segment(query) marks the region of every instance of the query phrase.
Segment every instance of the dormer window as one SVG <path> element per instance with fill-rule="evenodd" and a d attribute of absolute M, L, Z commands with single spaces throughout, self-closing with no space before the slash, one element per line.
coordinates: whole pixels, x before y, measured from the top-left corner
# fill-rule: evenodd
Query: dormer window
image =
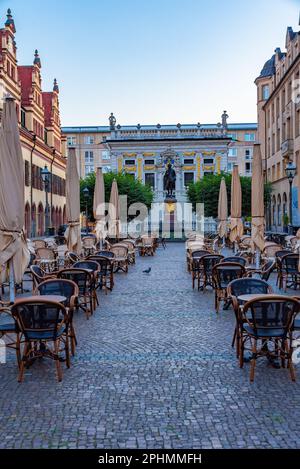
<path fill-rule="evenodd" d="M 269 85 L 263 85 L 262 88 L 262 99 L 266 101 L 267 100 L 269 99 L 270 94 L 270 90 Z"/>

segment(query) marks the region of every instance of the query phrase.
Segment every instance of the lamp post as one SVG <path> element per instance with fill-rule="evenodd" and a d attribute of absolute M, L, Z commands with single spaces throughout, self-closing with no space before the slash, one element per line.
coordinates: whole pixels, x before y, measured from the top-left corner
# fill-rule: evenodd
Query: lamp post
<path fill-rule="evenodd" d="M 47 165 L 45 165 L 41 172 L 41 176 L 43 181 L 46 195 L 45 217 L 45 233 L 47 236 L 49 231 L 50 215 L 49 204 L 48 199 L 48 195 L 50 183 L 50 172 L 48 169 Z"/>
<path fill-rule="evenodd" d="M 86 225 L 86 234 L 88 234 L 88 204 L 89 194 L 89 190 L 86 186 L 83 190 L 83 193 L 85 201 L 85 207 Z"/>
<path fill-rule="evenodd" d="M 296 172 L 296 167 L 293 162 L 290 161 L 287 165 L 285 169 L 286 175 L 288 179 L 289 183 L 289 198 L 290 196 L 289 205 L 289 216 L 290 220 L 289 227 L 289 234 L 293 235 L 293 226 L 292 215 L 293 217 L 292 210 L 292 188 L 293 180 L 295 176 Z"/>

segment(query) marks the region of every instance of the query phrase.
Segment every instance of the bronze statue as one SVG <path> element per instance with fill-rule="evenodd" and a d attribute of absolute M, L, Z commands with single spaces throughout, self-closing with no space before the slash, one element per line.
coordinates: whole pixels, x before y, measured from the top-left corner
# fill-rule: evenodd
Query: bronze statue
<path fill-rule="evenodd" d="M 169 163 L 163 179 L 164 185 L 164 190 L 168 191 L 167 192 L 167 197 L 173 197 L 173 191 L 175 191 L 176 173 L 174 169 L 173 170 L 172 165 L 173 164 Z"/>
<path fill-rule="evenodd" d="M 115 130 L 116 120 L 116 119 L 113 113 L 112 112 L 109 118 L 110 130 L 113 131 Z"/>

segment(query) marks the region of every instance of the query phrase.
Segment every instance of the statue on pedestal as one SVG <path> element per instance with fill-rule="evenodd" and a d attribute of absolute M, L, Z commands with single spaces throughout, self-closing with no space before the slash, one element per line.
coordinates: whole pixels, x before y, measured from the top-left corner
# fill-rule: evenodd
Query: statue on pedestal
<path fill-rule="evenodd" d="M 175 171 L 172 167 L 172 163 L 169 163 L 163 179 L 164 185 L 164 190 L 167 191 L 167 198 L 175 198 L 174 194 L 173 196 L 173 191 L 175 191 L 176 176 L 176 172 Z"/>

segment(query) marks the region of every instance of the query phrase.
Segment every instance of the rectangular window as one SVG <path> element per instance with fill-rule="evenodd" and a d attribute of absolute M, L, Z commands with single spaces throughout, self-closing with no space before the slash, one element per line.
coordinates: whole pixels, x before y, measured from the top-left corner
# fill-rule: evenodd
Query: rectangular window
<path fill-rule="evenodd" d="M 233 163 L 232 162 L 228 162 L 228 164 L 227 168 L 228 172 L 232 172 L 233 168 Z"/>
<path fill-rule="evenodd" d="M 210 165 L 214 164 L 214 159 L 210 158 L 207 158 L 203 160 L 204 164 L 206 165 Z"/>
<path fill-rule="evenodd" d="M 88 164 L 94 163 L 94 153 L 91 151 L 86 151 L 85 154 L 85 163 Z"/>
<path fill-rule="evenodd" d="M 155 174 L 153 173 L 145 173 L 145 184 L 151 186 L 151 187 L 154 191 L 155 187 Z"/>
<path fill-rule="evenodd" d="M 105 174 L 111 172 L 111 166 L 102 166 L 102 170 L 103 174 Z"/>
<path fill-rule="evenodd" d="M 245 135 L 244 140 L 247 141 L 255 141 L 255 133 L 245 133 Z"/>
<path fill-rule="evenodd" d="M 270 95 L 269 85 L 263 85 L 262 88 L 262 99 L 264 100 L 268 100 L 268 99 Z"/>
<path fill-rule="evenodd" d="M 125 160 L 124 164 L 130 166 L 135 165 L 135 160 Z"/>
<path fill-rule="evenodd" d="M 193 165 L 194 164 L 194 160 L 192 159 L 184 159 L 184 164 L 187 165 Z"/>
<path fill-rule="evenodd" d="M 233 139 L 236 140 L 237 140 L 237 133 L 235 132 L 231 133 L 228 133 L 227 135 L 228 137 Z"/>
<path fill-rule="evenodd" d="M 28 188 L 29 184 L 29 162 L 27 161 L 25 161 L 25 175 L 24 173 L 25 179 L 25 186 L 27 186 Z"/>
<path fill-rule="evenodd" d="M 252 172 L 252 163 L 250 162 L 246 162 L 245 164 L 245 168 L 246 174 L 248 174 Z"/>
<path fill-rule="evenodd" d="M 68 146 L 72 146 L 76 145 L 76 137 L 74 136 L 68 136 L 67 138 L 67 142 Z"/>
<path fill-rule="evenodd" d="M 84 139 L 84 143 L 89 145 L 90 144 L 94 144 L 94 136 L 85 136 Z"/>
<path fill-rule="evenodd" d="M 144 165 L 154 165 L 155 163 L 156 162 L 152 159 L 146 159 L 144 163 L 146 164 Z"/>
<path fill-rule="evenodd" d="M 231 157 L 236 157 L 237 155 L 237 149 L 235 148 L 229 148 L 228 152 L 228 156 Z"/>
<path fill-rule="evenodd" d="M 107 150 L 103 151 L 102 152 L 102 160 L 110 160 L 110 152 Z"/>
<path fill-rule="evenodd" d="M 90 164 L 86 164 L 85 167 L 85 175 L 89 175 L 89 174 L 94 172 L 94 165 Z"/>
<path fill-rule="evenodd" d="M 25 110 L 23 109 L 21 109 L 21 123 L 22 127 L 26 127 L 26 117 Z"/>
<path fill-rule="evenodd" d="M 252 149 L 246 149 L 245 152 L 245 158 L 247 159 L 251 159 L 252 157 Z"/>
<path fill-rule="evenodd" d="M 190 184 L 194 182 L 194 173 L 190 172 L 185 172 L 184 175 L 184 184 L 186 188 L 189 184 Z"/>

